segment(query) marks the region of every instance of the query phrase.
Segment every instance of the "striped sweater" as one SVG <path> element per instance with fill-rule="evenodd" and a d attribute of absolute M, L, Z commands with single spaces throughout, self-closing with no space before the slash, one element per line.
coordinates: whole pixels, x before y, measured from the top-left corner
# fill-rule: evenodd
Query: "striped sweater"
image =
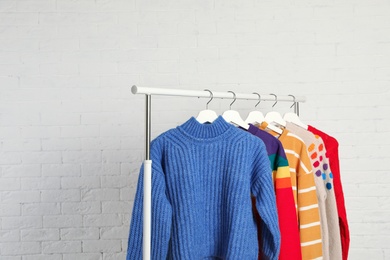
<path fill-rule="evenodd" d="M 291 179 L 288 162 L 284 150 L 280 141 L 275 138 L 270 134 L 257 128 L 250 124 L 248 132 L 260 138 L 265 144 L 273 173 L 273 177 L 279 220 L 279 224 L 281 236 L 281 245 L 279 259 L 282 260 L 300 260 L 301 256 L 300 241 L 295 206 L 294 198 L 292 190 Z M 260 252 L 259 259 L 263 259 Z M 259 234 L 261 234 L 261 226 L 259 229 Z"/>
<path fill-rule="evenodd" d="M 288 160 L 297 212 L 299 226 L 301 247 L 302 259 L 313 259 L 322 258 L 322 240 L 320 222 L 320 216 L 318 206 L 318 201 L 316 193 L 316 188 L 310 160 L 308 155 L 306 146 L 301 138 L 284 129 L 280 136 L 276 133 L 270 130 L 269 132 L 276 137 L 278 137 L 284 148 Z M 269 130 L 264 123 L 260 126 L 263 129 Z"/>
<path fill-rule="evenodd" d="M 287 122 L 286 129 L 302 138 L 307 147 L 310 158 L 313 168 L 317 191 L 317 195 L 321 219 L 323 250 L 323 260 L 342 260 L 342 255 L 341 244 L 337 208 L 333 186 L 333 175 L 330 170 L 328 158 L 326 158 L 326 150 L 322 139 L 318 136 L 292 123 Z"/>
<path fill-rule="evenodd" d="M 160 135 L 151 143 L 152 175 L 152 230 L 151 259 L 156 260 L 169 259 L 188 260 L 211 259 L 256 259 L 258 255 L 257 231 L 252 212 L 251 193 L 256 197 L 256 208 L 267 230 L 262 242 L 262 251 L 268 259 L 274 260 L 278 259 L 280 244 L 280 236 L 275 197 L 271 175 L 271 169 L 264 144 L 260 139 L 232 126 L 219 116 L 212 124 L 201 124 L 193 117 L 183 124 Z M 137 260 L 142 259 L 143 168 L 141 168 L 133 209 L 128 244 L 127 260 Z"/>

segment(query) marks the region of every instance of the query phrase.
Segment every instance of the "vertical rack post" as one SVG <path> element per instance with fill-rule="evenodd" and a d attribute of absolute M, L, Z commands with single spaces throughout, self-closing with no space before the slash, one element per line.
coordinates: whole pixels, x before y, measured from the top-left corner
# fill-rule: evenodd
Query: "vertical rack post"
<path fill-rule="evenodd" d="M 150 153 L 151 131 L 151 95 L 146 93 L 145 98 L 145 110 L 146 114 L 145 119 L 145 134 L 146 132 L 145 149 L 144 174 L 144 180 L 143 178 L 144 186 L 143 209 L 143 260 L 150 260 L 151 254 L 151 200 L 152 164 L 152 160 L 150 160 Z"/>
<path fill-rule="evenodd" d="M 146 96 L 145 94 L 145 106 L 146 104 L 145 110 L 146 114 L 145 115 L 145 124 L 146 122 L 145 131 L 146 140 L 145 145 L 145 156 L 146 160 L 150 160 L 150 151 L 151 133 L 151 95 L 147 94 Z"/>

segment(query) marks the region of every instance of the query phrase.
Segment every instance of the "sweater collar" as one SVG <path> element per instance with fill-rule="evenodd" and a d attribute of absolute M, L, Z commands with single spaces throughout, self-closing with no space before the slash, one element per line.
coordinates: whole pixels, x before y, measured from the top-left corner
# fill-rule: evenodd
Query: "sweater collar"
<path fill-rule="evenodd" d="M 224 120 L 222 116 L 218 116 L 212 123 L 207 123 L 203 124 L 198 122 L 195 117 L 191 117 L 188 121 L 177 127 L 180 130 L 189 136 L 198 139 L 208 139 L 215 138 L 225 133 L 230 129 L 235 128 L 235 127 Z"/>

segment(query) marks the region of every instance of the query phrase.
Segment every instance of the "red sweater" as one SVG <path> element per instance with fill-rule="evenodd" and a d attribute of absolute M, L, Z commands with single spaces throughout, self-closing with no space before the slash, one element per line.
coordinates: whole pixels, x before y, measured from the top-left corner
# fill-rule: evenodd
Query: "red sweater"
<path fill-rule="evenodd" d="M 350 241 L 350 237 L 348 224 L 345 205 L 343 191 L 341 181 L 339 162 L 338 147 L 339 145 L 336 139 L 321 131 L 309 125 L 308 130 L 314 134 L 319 135 L 323 139 L 327 151 L 326 156 L 329 160 L 330 168 L 333 174 L 333 181 L 338 213 L 339 219 L 340 231 L 342 247 L 343 260 L 347 260 L 348 256 L 349 247 Z"/>

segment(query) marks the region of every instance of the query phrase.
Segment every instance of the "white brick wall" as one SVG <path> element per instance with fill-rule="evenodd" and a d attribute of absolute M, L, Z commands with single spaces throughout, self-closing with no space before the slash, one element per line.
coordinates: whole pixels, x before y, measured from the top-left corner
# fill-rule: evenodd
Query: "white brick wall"
<path fill-rule="evenodd" d="M 131 211 L 139 167 L 143 158 L 143 96 L 133 96 L 130 91 L 130 85 L 211 90 L 305 95 L 308 101 L 301 105 L 302 120 L 317 126 L 338 138 L 340 145 L 341 168 L 351 232 L 350 259 L 390 259 L 390 176 L 387 169 L 390 127 L 390 2 L 385 0 L 325 1 L 225 1 L 184 1 L 74 0 L 0 0 L 0 260 L 105 260 L 124 259 Z M 205 107 L 205 99 L 196 99 L 154 97 L 153 136 L 181 123 Z M 233 106 L 245 117 L 256 102 L 238 101 Z M 230 100 L 214 100 L 209 107 L 220 113 L 227 109 Z M 289 110 L 289 104 L 278 103 L 275 108 L 282 113 Z M 271 109 L 272 102 L 262 102 L 259 106 L 265 113 Z"/>

